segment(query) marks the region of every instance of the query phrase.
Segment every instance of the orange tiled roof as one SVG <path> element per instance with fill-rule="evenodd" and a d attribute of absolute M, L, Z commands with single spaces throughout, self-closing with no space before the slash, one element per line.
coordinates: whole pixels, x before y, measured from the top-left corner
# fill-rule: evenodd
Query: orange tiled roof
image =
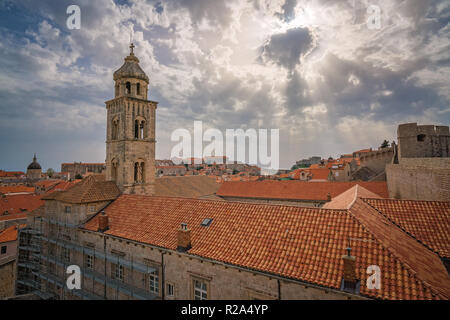
<path fill-rule="evenodd" d="M 289 174 L 292 179 L 296 180 L 300 180 L 301 171 L 302 172 L 304 172 L 311 177 L 312 180 L 327 180 L 328 178 L 329 173 L 329 169 L 325 168 L 305 168 L 307 169 L 300 168 L 302 169 L 297 169 L 293 171 Z"/>
<path fill-rule="evenodd" d="M 44 180 L 37 182 L 35 185 L 41 188 L 42 188 L 46 189 L 51 187 L 57 184 L 63 180 Z"/>
<path fill-rule="evenodd" d="M 402 200 L 380 199 L 364 199 L 367 203 L 395 224 L 443 258 L 450 258 L 450 202 L 422 201 Z"/>
<path fill-rule="evenodd" d="M 36 209 L 44 204 L 40 196 L 33 194 L 21 194 L 19 195 L 7 195 L 0 197 L 0 215 L 7 211 L 9 216 L 17 213 L 30 212 Z"/>
<path fill-rule="evenodd" d="M 29 213 L 14 213 L 16 214 L 0 215 L 0 221 L 18 220 L 22 220 L 27 218 L 28 214 Z M 35 210 L 37 210 L 36 208 Z"/>
<path fill-rule="evenodd" d="M 301 200 L 326 201 L 329 193 L 333 198 L 344 192 L 357 184 L 361 185 L 368 190 L 384 198 L 389 198 L 386 182 L 314 182 L 292 181 L 282 181 L 267 180 L 263 181 L 239 182 L 224 182 L 219 189 L 217 193 L 218 196 L 227 197 L 267 199 Z"/>
<path fill-rule="evenodd" d="M 155 196 L 173 197 L 192 198 L 197 198 L 215 194 L 219 187 L 215 177 L 203 176 L 193 176 L 171 177 L 160 177 L 155 179 Z"/>
<path fill-rule="evenodd" d="M 450 278 L 441 260 L 438 255 L 429 250 L 415 239 L 404 232 L 397 226 L 370 206 L 363 200 L 358 198 L 354 204 L 349 210 L 349 213 L 359 220 L 372 235 L 389 250 L 389 251 L 398 261 L 402 267 L 393 272 L 389 283 L 384 284 L 386 288 L 395 299 L 413 299 L 420 291 L 415 280 L 421 279 L 424 284 L 428 284 L 434 291 L 446 299 L 450 299 Z M 388 269 L 393 267 L 385 263 L 377 256 L 378 264 L 383 272 L 392 272 Z M 406 293 L 401 290 L 397 285 L 402 282 L 408 282 Z"/>
<path fill-rule="evenodd" d="M 114 200 L 120 195 L 120 191 L 117 186 L 113 181 L 104 181 L 104 176 L 100 175 L 91 175 L 70 187 L 65 191 L 56 191 L 50 194 L 47 194 L 41 198 L 44 200 L 54 200 L 71 203 L 84 203 L 104 201 Z"/>
<path fill-rule="evenodd" d="M 20 186 L 0 186 L 0 193 L 6 194 L 11 193 L 34 193 L 35 189 L 32 187 L 23 186 L 19 185 Z"/>
<path fill-rule="evenodd" d="M 24 172 L 16 171 L 9 171 L 11 172 L 5 171 L 0 171 L 0 177 L 13 177 L 22 175 L 26 174 Z"/>
<path fill-rule="evenodd" d="M 104 163 L 62 163 L 62 165 L 74 165 L 89 166 L 93 165 L 96 166 L 107 165 Z"/>
<path fill-rule="evenodd" d="M 15 241 L 17 240 L 18 232 L 18 226 L 16 225 L 14 225 L 7 228 L 2 231 L 0 231 L 0 243 Z"/>
<path fill-rule="evenodd" d="M 67 190 L 76 184 L 82 181 L 83 180 L 65 181 L 61 180 L 54 185 L 50 186 L 50 187 L 47 191 L 43 197 L 47 197 L 46 196 L 58 191 L 63 191 Z"/>
<path fill-rule="evenodd" d="M 157 166 L 154 167 L 158 168 L 183 168 L 184 170 L 185 166 L 175 165 L 161 165 Z"/>
<path fill-rule="evenodd" d="M 329 202 L 325 204 L 322 208 L 327 209 L 349 209 L 356 199 L 357 198 L 372 198 L 376 199 L 381 197 L 358 185 L 356 185 L 334 198 Z"/>
<path fill-rule="evenodd" d="M 353 152 L 355 153 L 365 153 L 372 152 L 372 149 L 370 148 L 368 149 L 364 149 Z"/>
<path fill-rule="evenodd" d="M 414 249 L 414 256 L 398 254 L 396 245 L 383 236 L 387 233 L 394 233 L 395 226 L 377 223 L 375 228 L 367 228 L 372 220 L 363 216 L 369 214 L 372 219 L 377 214 L 375 210 L 362 201 L 354 210 L 337 210 L 219 201 L 141 196 L 137 195 L 122 195 L 104 210 L 109 218 L 109 230 L 104 233 L 173 250 L 177 249 L 177 231 L 182 223 L 187 223 L 191 233 L 192 248 L 187 253 L 209 259 L 319 285 L 328 288 L 339 289 L 343 275 L 343 256 L 351 238 L 352 255 L 356 256 L 356 267 L 361 286 L 360 293 L 366 297 L 385 299 L 450 299 L 448 287 L 447 271 L 437 265 L 438 257 L 399 229 L 395 239 L 406 243 L 408 249 Z M 381 269 L 381 290 L 372 290 L 366 287 L 367 274 L 366 270 L 369 265 L 378 265 Z M 84 229 L 97 231 L 98 223 L 96 216 L 85 224 Z M 427 267 L 422 262 L 428 262 L 438 274 L 426 275 Z M 209 227 L 202 227 L 201 222 L 206 218 L 214 219 Z M 421 259 L 416 263 L 409 260 Z"/>

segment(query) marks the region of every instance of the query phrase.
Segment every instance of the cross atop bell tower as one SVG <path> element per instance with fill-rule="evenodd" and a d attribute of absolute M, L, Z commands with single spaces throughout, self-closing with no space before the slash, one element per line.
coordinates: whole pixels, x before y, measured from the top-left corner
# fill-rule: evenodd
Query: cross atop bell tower
<path fill-rule="evenodd" d="M 155 170 L 155 119 L 157 102 L 147 100 L 149 79 L 139 64 L 139 60 L 134 54 L 134 44 L 130 42 L 130 54 L 124 60 L 124 64 L 114 73 L 115 89 L 115 98 L 106 102 L 107 114 L 106 165 L 106 179 L 115 182 L 124 194 L 137 194 L 150 195 L 154 194 Z"/>

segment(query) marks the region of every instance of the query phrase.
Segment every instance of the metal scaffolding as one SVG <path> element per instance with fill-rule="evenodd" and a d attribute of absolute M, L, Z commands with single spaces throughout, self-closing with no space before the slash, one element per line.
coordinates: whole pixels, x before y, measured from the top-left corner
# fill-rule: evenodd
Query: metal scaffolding
<path fill-rule="evenodd" d="M 157 271 L 157 269 L 142 263 L 135 262 L 132 257 L 128 259 L 101 251 L 97 251 L 93 248 L 82 245 L 72 240 L 79 226 L 51 219 L 36 217 L 31 228 L 30 227 L 20 230 L 20 236 L 18 271 L 18 276 L 16 290 L 17 294 L 32 292 L 44 299 L 58 298 L 51 289 L 50 285 L 61 289 L 61 298 L 66 299 L 69 293 L 85 300 L 97 300 L 106 299 L 106 287 L 111 288 L 116 291 L 116 300 L 119 296 L 119 291 L 133 299 L 151 300 L 158 299 L 157 295 L 136 285 L 132 275 L 127 283 L 122 279 L 117 279 L 104 273 L 100 273 L 88 267 L 84 260 L 88 254 L 96 261 L 101 261 L 105 264 L 112 263 L 129 269 L 131 276 L 134 271 L 139 271 L 144 275 Z M 82 290 L 69 290 L 65 282 L 67 268 L 71 264 L 71 253 L 67 258 L 65 250 L 81 253 L 82 266 L 79 266 L 82 273 Z M 105 290 L 103 296 L 95 293 L 95 283 L 102 285 Z M 52 230 L 51 225 L 57 226 L 56 235 Z M 47 228 L 43 231 L 44 223 Z"/>

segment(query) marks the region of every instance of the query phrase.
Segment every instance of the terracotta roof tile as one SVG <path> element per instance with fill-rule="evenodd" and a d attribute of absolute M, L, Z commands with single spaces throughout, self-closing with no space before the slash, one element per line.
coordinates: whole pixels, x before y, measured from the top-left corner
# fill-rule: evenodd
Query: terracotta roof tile
<path fill-rule="evenodd" d="M 90 175 L 81 181 L 71 186 L 69 185 L 67 191 L 56 191 L 42 197 L 43 200 L 56 200 L 71 203 L 86 203 L 93 202 L 114 200 L 120 195 L 120 191 L 117 186 L 113 181 L 104 181 L 104 176 L 100 175 Z"/>
<path fill-rule="evenodd" d="M 363 200 L 395 224 L 429 248 L 444 258 L 450 258 L 450 202 L 424 201 L 401 200 L 379 199 L 365 199 Z"/>
<path fill-rule="evenodd" d="M 15 241 L 17 240 L 18 233 L 18 229 L 20 226 L 14 225 L 2 230 L 0 230 L 0 243 Z M 21 225 L 21 226 L 25 226 L 26 225 Z"/>
<path fill-rule="evenodd" d="M 367 224 L 376 219 L 375 215 L 382 216 L 364 202 L 351 210 L 330 210 L 311 208 L 189 199 L 140 196 L 136 195 L 122 195 L 104 210 L 109 218 L 109 230 L 104 233 L 140 242 L 175 250 L 177 246 L 177 231 L 182 223 L 187 223 L 191 233 L 192 248 L 187 253 L 209 259 L 319 285 L 339 290 L 343 274 L 343 264 L 342 257 L 350 239 L 358 239 L 351 242 L 352 253 L 356 258 L 357 275 L 361 281 L 361 294 L 372 298 L 389 299 L 444 299 L 449 298 L 445 281 L 440 284 L 433 280 L 442 280 L 445 270 L 435 265 L 439 259 L 434 254 L 397 228 L 402 235 L 393 232 L 394 225 L 388 226 L 382 222 L 369 229 Z M 367 274 L 366 270 L 369 265 L 379 265 L 382 271 L 381 277 L 382 285 L 380 290 L 371 290 L 366 287 Z M 395 233 L 395 241 L 404 241 L 410 255 L 398 251 L 391 241 L 384 236 L 388 233 Z M 87 230 L 96 231 L 98 226 L 97 216 L 84 225 Z M 201 223 L 204 218 L 214 219 L 209 227 L 202 227 Z M 425 270 L 437 272 L 440 275 L 425 275 Z M 429 262 L 433 267 L 429 269 L 423 262 Z"/>
<path fill-rule="evenodd" d="M 289 175 L 292 179 L 296 180 L 300 180 L 300 176 L 302 172 L 305 172 L 305 174 L 311 177 L 311 180 L 327 180 L 330 172 L 331 171 L 327 168 L 319 168 L 313 169 L 315 168 L 308 168 L 304 169 L 302 167 L 301 169 L 297 169 L 289 173 Z"/>
<path fill-rule="evenodd" d="M 11 172 L 5 171 L 1 171 L 0 169 L 0 177 L 13 177 L 20 176 L 25 174 L 24 172 L 16 171 L 9 171 Z"/>
<path fill-rule="evenodd" d="M 346 191 L 334 198 L 323 206 L 324 209 L 349 209 L 356 200 L 356 198 L 380 198 L 379 196 L 356 184 L 355 186 Z"/>
<path fill-rule="evenodd" d="M 187 176 L 173 177 L 167 176 L 165 177 L 160 177 L 155 179 L 155 196 L 178 197 L 197 198 L 209 195 L 213 195 L 219 188 L 220 184 L 216 182 L 216 177 L 202 176 Z"/>
<path fill-rule="evenodd" d="M 34 187 L 20 186 L 20 185 L 18 186 L 0 186 L 0 193 L 6 194 L 11 193 L 34 193 L 35 189 Z"/>
<path fill-rule="evenodd" d="M 19 195 L 5 195 L 0 197 L 0 215 L 4 214 L 7 211 L 9 215 L 26 212 L 30 212 L 36 209 L 44 204 L 40 196 L 33 194 L 21 194 Z"/>
<path fill-rule="evenodd" d="M 388 194 L 387 186 L 386 182 L 314 182 L 292 181 L 282 181 L 267 180 L 263 181 L 243 182 L 224 182 L 220 187 L 217 193 L 218 196 L 227 197 L 270 199 L 301 200 L 326 201 L 329 193 L 333 198 L 344 192 L 357 184 L 378 195 L 387 198 Z"/>
<path fill-rule="evenodd" d="M 430 286 L 433 293 L 437 295 L 450 299 L 450 279 L 444 265 L 438 255 L 429 250 L 390 221 L 361 199 L 357 199 L 348 212 L 361 222 L 364 226 L 395 258 L 399 260 L 402 267 L 402 273 L 399 269 L 390 278 L 384 279 L 385 283 L 382 283 L 382 287 L 392 288 L 390 294 L 396 293 L 400 297 L 402 289 L 397 286 L 402 283 L 406 284 L 410 291 L 416 279 L 421 279 L 425 285 Z M 392 266 L 380 266 L 382 272 L 389 272 Z M 404 293 L 404 299 L 409 299 L 410 294 Z"/>

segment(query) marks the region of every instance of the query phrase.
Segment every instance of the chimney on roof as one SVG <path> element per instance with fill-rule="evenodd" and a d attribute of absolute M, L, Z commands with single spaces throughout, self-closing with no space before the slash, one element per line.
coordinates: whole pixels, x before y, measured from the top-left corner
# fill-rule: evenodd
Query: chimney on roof
<path fill-rule="evenodd" d="M 327 196 L 327 201 L 330 202 L 332 200 L 331 193 L 328 193 Z"/>
<path fill-rule="evenodd" d="M 181 223 L 181 227 L 178 231 L 177 238 L 177 250 L 183 252 L 185 252 L 191 248 L 191 230 L 189 229 L 188 228 L 186 223 Z"/>
<path fill-rule="evenodd" d="M 342 283 L 341 290 L 348 292 L 355 293 L 359 293 L 359 281 L 356 275 L 356 257 L 351 255 L 351 247 L 346 248 L 348 254 L 341 256 L 344 263 L 344 270 Z"/>
<path fill-rule="evenodd" d="M 104 232 L 108 230 L 109 228 L 109 220 L 108 216 L 103 210 L 100 215 L 98 217 L 98 231 L 100 232 Z"/>

